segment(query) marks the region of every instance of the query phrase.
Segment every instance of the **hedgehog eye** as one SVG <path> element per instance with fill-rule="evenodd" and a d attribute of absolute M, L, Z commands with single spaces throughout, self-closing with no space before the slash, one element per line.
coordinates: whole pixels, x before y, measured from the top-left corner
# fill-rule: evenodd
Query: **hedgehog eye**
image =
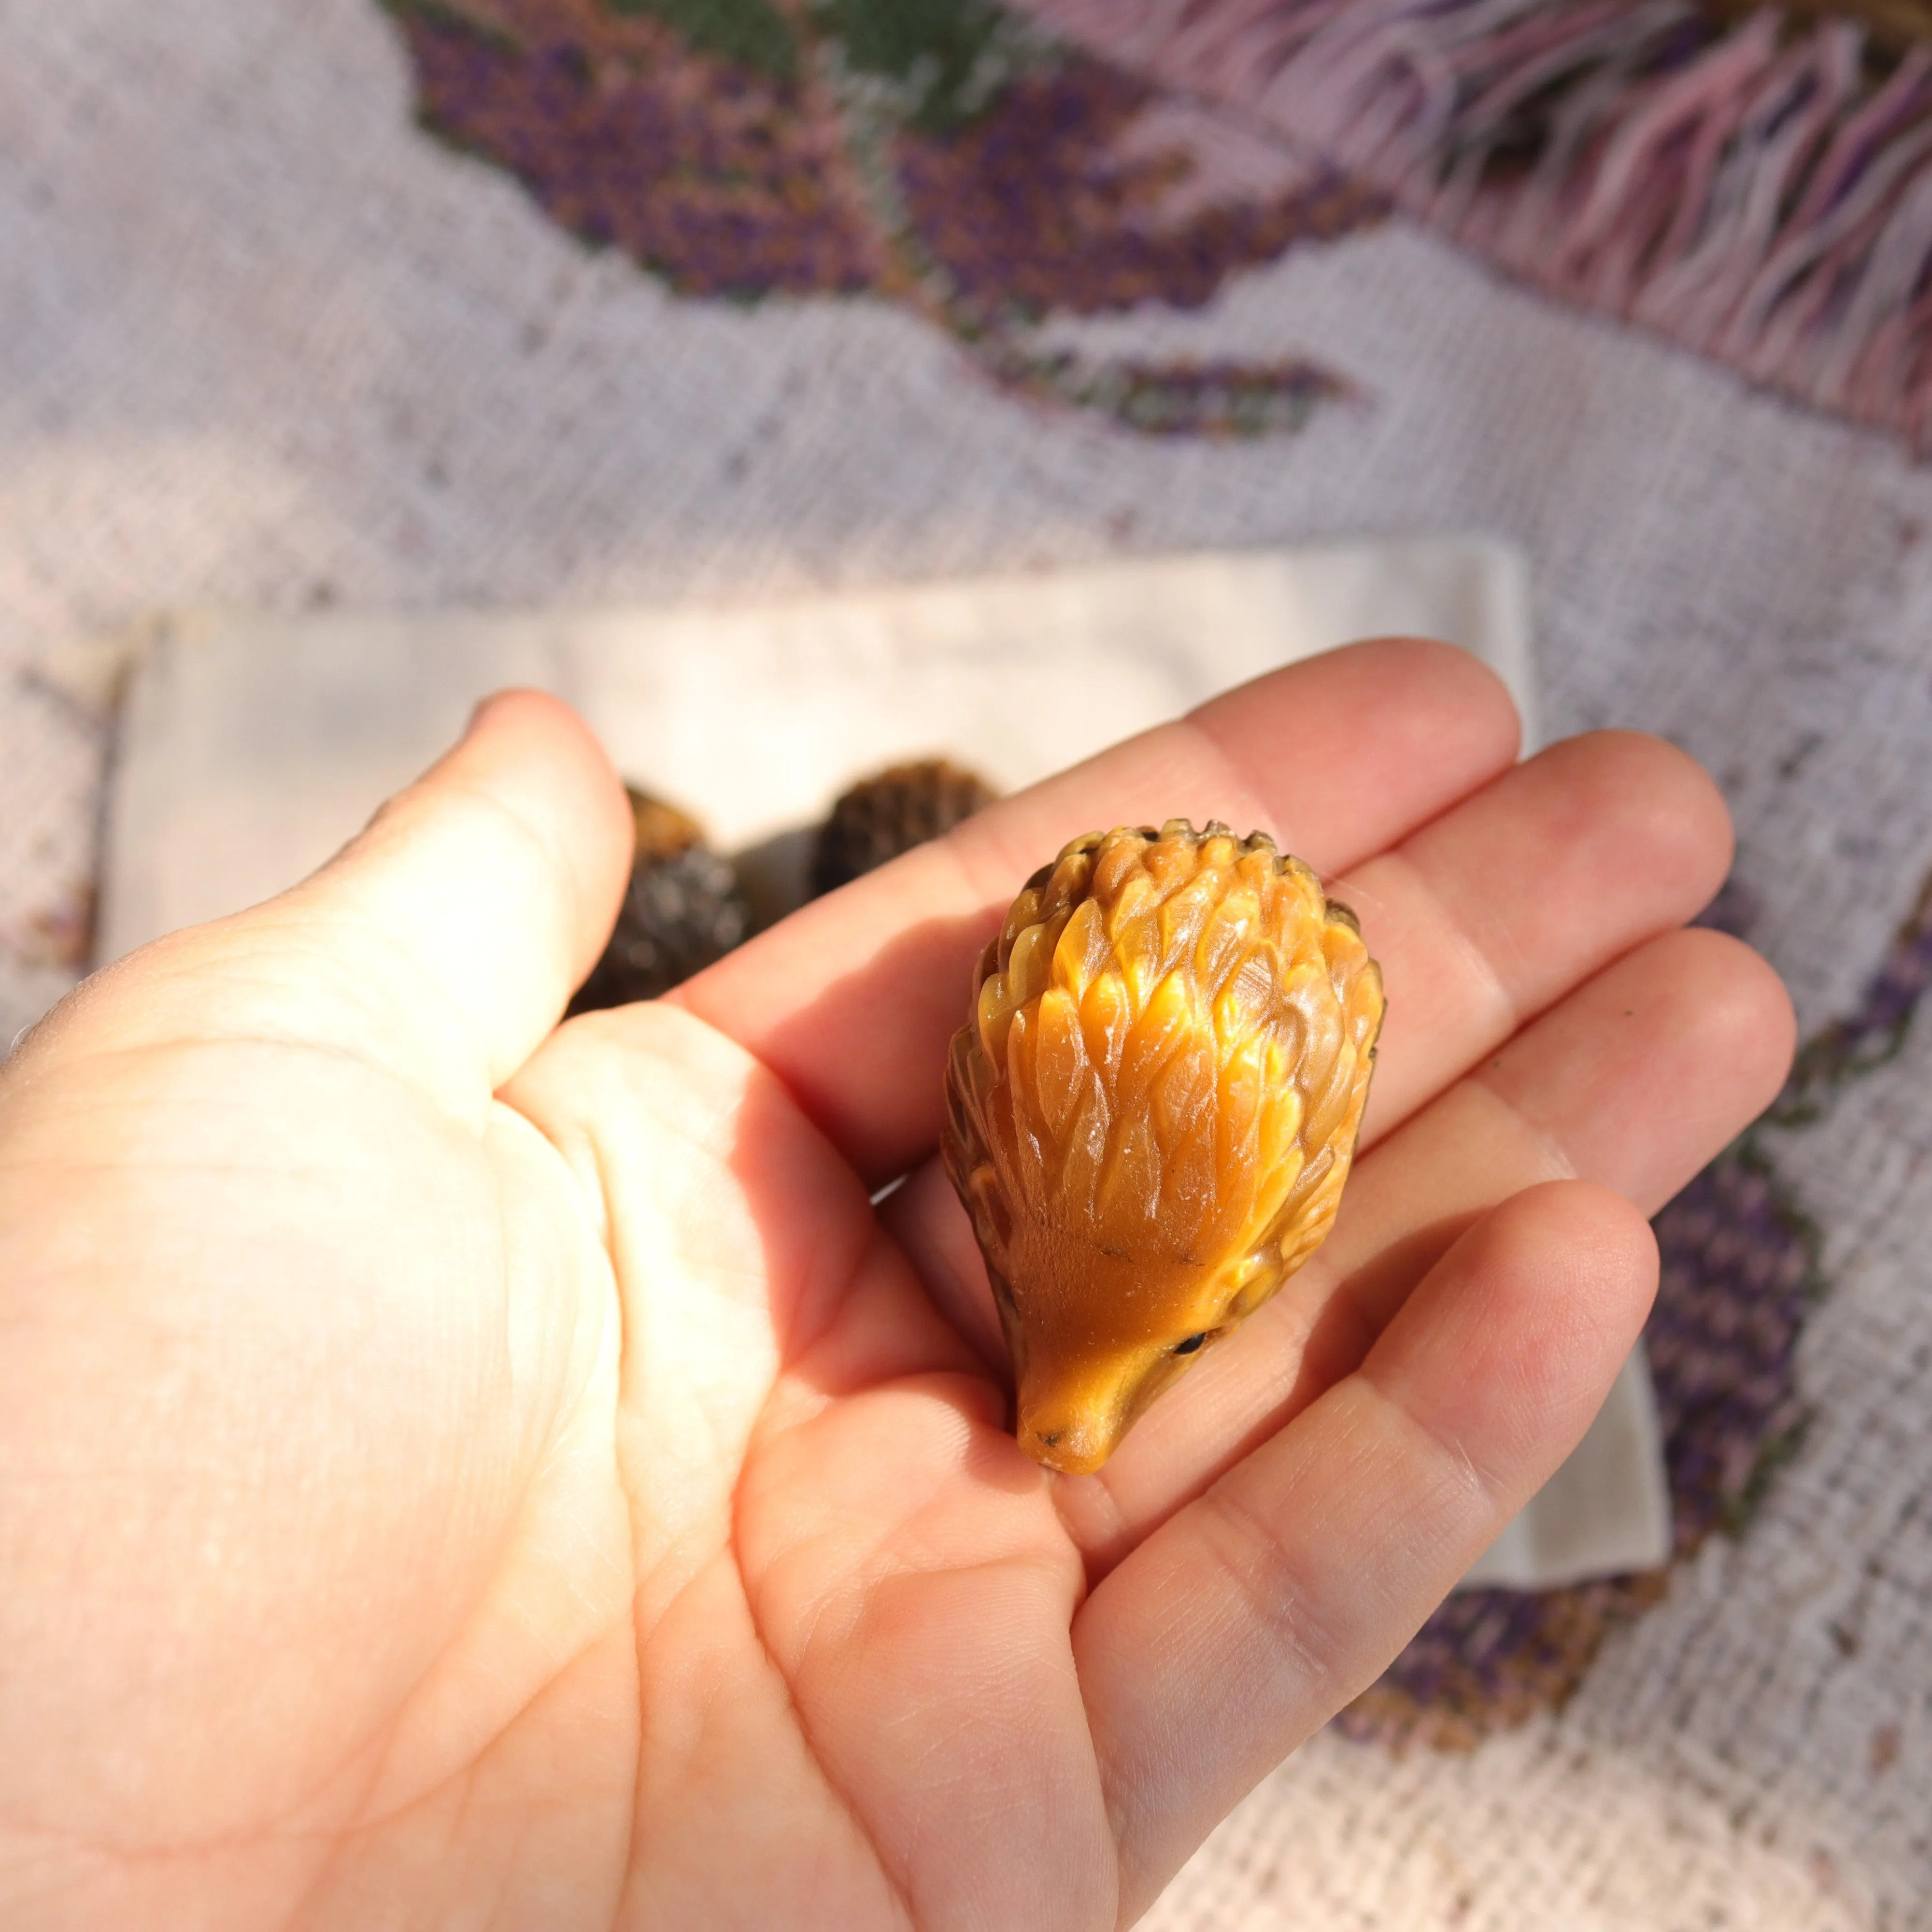
<path fill-rule="evenodd" d="M 1203 1345 L 1207 1338 L 1206 1334 L 1203 1332 L 1192 1335 L 1174 1346 L 1172 1353 L 1177 1356 L 1185 1356 L 1198 1351 Z"/>

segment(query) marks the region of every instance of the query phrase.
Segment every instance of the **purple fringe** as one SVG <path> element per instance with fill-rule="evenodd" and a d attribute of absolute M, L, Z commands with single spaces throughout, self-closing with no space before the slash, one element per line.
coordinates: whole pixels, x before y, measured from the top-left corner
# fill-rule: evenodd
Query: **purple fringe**
<path fill-rule="evenodd" d="M 1932 442 L 1932 51 L 1914 44 L 1897 58 L 1873 59 L 1862 28 L 1843 19 L 1801 24 L 1765 11 L 1730 26 L 1686 0 L 1012 0 L 1048 27 L 1168 87 L 1234 106 L 1298 148 L 1363 178 L 1411 212 L 1553 296 L 1619 314 L 1812 405 L 1900 433 L 1923 452 Z"/>

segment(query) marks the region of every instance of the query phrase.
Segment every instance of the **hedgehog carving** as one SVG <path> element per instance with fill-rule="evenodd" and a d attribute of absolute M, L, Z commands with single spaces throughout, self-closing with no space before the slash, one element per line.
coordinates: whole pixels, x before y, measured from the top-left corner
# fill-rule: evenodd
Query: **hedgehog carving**
<path fill-rule="evenodd" d="M 976 772 L 944 758 L 895 764 L 854 784 L 836 800 L 815 838 L 811 877 L 813 894 L 829 892 L 926 842 L 938 837 L 994 800 L 998 794 Z"/>
<path fill-rule="evenodd" d="M 676 807 L 633 788 L 627 788 L 634 823 L 634 866 L 624 902 L 605 951 L 570 1004 L 574 1014 L 657 998 L 722 956 L 746 938 L 750 916 L 731 865 L 710 849 L 699 823 Z"/>
<path fill-rule="evenodd" d="M 971 1011 L 950 1052 L 944 1158 L 983 1251 L 1015 1366 L 1018 1441 L 1040 1462 L 1068 1473 L 1097 1469 L 1148 1402 L 1282 1286 L 1328 1233 L 1353 1156 L 1384 1005 L 1379 973 L 1347 908 L 1328 902 L 1313 872 L 1258 832 L 1242 841 L 1216 821 L 1200 833 L 1178 818 L 1160 828 L 1120 828 L 1076 839 L 1027 882 L 977 967 Z"/>

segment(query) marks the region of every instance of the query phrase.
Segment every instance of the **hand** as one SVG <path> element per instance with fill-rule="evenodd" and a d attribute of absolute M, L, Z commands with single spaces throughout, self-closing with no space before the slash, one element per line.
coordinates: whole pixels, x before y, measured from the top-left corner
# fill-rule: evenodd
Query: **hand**
<path fill-rule="evenodd" d="M 1676 929 L 1717 887 L 1729 856 L 1724 808 L 1696 766 L 1657 741 L 1598 734 L 1517 766 L 1508 700 L 1474 661 L 1440 646 L 1384 641 L 1292 668 L 1019 796 L 788 920 L 664 1001 L 556 1024 L 615 915 L 628 859 L 623 797 L 594 741 L 561 705 L 528 694 L 494 700 L 455 751 L 314 878 L 253 912 L 166 939 L 91 980 L 0 1070 L 0 1916 L 10 1927 L 1108 1927 L 1132 1919 L 1240 1794 L 1372 1678 L 1582 1432 L 1640 1329 L 1655 1282 L 1649 1214 L 1771 1097 L 1789 1058 L 1790 1011 L 1768 969 L 1719 934 Z M 1332 1239 L 1285 1292 L 1154 1407 L 1098 1476 L 1048 1477 L 1010 1441 L 986 1284 L 961 1213 L 934 1166 L 944 1056 L 975 956 L 1023 877 L 1082 830 L 1177 814 L 1263 827 L 1339 882 L 1384 968 L 1390 1005 L 1359 1165 Z"/>

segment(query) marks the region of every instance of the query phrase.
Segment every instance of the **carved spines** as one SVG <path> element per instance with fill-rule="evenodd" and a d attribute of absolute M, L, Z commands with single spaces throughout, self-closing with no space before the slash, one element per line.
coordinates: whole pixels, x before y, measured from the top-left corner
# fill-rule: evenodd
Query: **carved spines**
<path fill-rule="evenodd" d="M 1114 1255 L 1153 1253 L 1226 1270 L 1246 1306 L 1264 1298 L 1325 1235 L 1352 1151 L 1382 1004 L 1379 977 L 1347 909 L 1330 907 L 1312 872 L 1258 833 L 1241 841 L 1216 822 L 1199 834 L 1177 819 L 1160 827 L 1122 828 L 1076 840 L 1026 884 L 980 964 L 973 1022 L 954 1043 L 946 1156 L 994 1269 L 1007 1274 L 1016 1214 Z"/>

